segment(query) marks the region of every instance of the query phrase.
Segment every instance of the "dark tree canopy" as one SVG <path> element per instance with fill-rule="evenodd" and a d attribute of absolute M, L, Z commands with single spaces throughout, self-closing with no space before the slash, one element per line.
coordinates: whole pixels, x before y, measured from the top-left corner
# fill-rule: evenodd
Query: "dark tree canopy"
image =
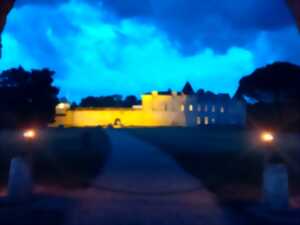
<path fill-rule="evenodd" d="M 129 96 L 128 96 L 124 99 L 123 104 L 124 107 L 132 107 L 132 106 L 140 104 L 140 103 L 136 96 L 131 95 Z"/>
<path fill-rule="evenodd" d="M 300 67 L 289 63 L 278 62 L 262 68 L 260 68 L 255 71 L 250 75 L 245 77 L 240 80 L 240 84 L 235 97 L 241 98 L 242 97 L 248 97 L 258 102 L 267 102 L 271 103 L 278 102 L 297 101 L 300 96 Z"/>
<path fill-rule="evenodd" d="M 0 124 L 1 127 L 15 127 L 36 125 L 37 126 L 46 126 L 49 122 L 53 122 L 55 114 L 55 108 L 58 102 L 58 98 L 57 97 L 59 90 L 52 85 L 54 72 L 47 69 L 39 70 L 25 71 L 21 66 L 20 68 L 3 71 L 0 75 L 0 107 L 1 111 Z"/>
<path fill-rule="evenodd" d="M 6 23 L 7 17 L 9 13 L 13 7 L 15 2 L 15 0 L 0 0 L 0 59 L 1 57 L 1 47 L 2 49 L 1 42 L 1 34 L 3 31 L 4 27 Z"/>
<path fill-rule="evenodd" d="M 300 27 L 300 1 L 298 0 L 286 0 L 291 9 L 293 14 L 295 17 L 298 27 L 299 29 Z"/>
<path fill-rule="evenodd" d="M 90 96 L 82 99 L 79 105 L 81 107 L 133 107 L 131 106 L 136 105 L 140 104 L 140 101 L 134 96 L 127 96 L 124 100 L 121 95 L 113 95 L 111 96 L 106 96 L 94 97 Z"/>
<path fill-rule="evenodd" d="M 255 70 L 252 74 L 241 79 L 239 87 L 234 97 L 246 99 L 250 104 L 248 106 L 248 116 L 250 123 L 261 124 L 266 124 L 273 127 L 280 128 L 289 129 L 293 127 L 300 127 L 300 71 L 300 67 L 289 63 L 277 62 Z"/>

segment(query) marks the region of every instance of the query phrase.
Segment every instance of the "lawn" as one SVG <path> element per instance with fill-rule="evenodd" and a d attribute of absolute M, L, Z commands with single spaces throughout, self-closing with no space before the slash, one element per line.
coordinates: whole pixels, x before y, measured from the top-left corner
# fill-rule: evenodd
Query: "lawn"
<path fill-rule="evenodd" d="M 51 185 L 55 185 L 73 188 L 85 186 L 97 176 L 103 167 L 106 157 L 110 150 L 110 145 L 109 140 L 105 132 L 99 128 L 93 129 L 51 129 L 39 130 L 36 139 L 30 144 L 24 140 L 20 131 L 0 131 L 0 185 L 6 186 L 10 159 L 17 154 L 21 150 L 32 153 L 34 178 L 36 183 Z"/>
<path fill-rule="evenodd" d="M 264 163 L 264 152 L 268 151 L 260 142 L 258 133 L 240 129 L 228 128 L 150 128 L 148 129 L 128 129 L 126 131 L 152 144 L 157 146 L 175 159 L 186 171 L 199 178 L 204 185 L 210 190 L 217 194 L 220 201 L 245 200 L 257 200 L 261 195 L 262 174 Z M 277 136 L 276 148 L 280 149 L 281 154 L 288 163 L 288 168 L 290 180 L 290 190 L 293 195 L 299 195 L 300 179 L 300 136 L 296 134 L 282 134 Z"/>

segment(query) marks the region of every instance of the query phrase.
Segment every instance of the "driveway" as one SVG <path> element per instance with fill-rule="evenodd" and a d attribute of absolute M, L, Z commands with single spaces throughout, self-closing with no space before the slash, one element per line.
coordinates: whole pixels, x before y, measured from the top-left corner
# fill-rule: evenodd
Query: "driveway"
<path fill-rule="evenodd" d="M 196 179 L 179 167 L 175 161 L 159 149 L 132 136 L 123 131 L 111 130 L 107 130 L 112 146 L 112 152 L 103 173 L 97 178 L 90 189 L 76 192 L 76 203 L 72 208 L 68 214 L 67 224 L 76 225 L 91 225 L 95 224 L 100 225 L 163 225 L 167 224 L 174 225 L 209 225 L 214 224 L 218 225 L 229 224 L 228 221 L 233 222 L 229 215 L 221 209 L 214 195 L 211 193 Z"/>

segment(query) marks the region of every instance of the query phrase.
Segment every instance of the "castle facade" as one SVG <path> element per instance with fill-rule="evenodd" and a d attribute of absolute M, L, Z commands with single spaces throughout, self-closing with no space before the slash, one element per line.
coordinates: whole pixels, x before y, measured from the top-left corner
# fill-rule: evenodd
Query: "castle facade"
<path fill-rule="evenodd" d="M 134 106 L 130 108 L 78 108 L 72 109 L 68 103 L 61 103 L 57 106 L 55 122 L 52 126 L 56 127 L 60 126 L 69 127 L 94 127 L 98 126 L 105 127 L 109 126 L 122 127 L 167 127 L 171 126 L 188 127 L 199 126 L 222 125 L 244 126 L 246 122 L 246 107 L 244 103 L 231 98 L 226 94 L 216 95 L 212 93 L 188 93 L 180 92 L 180 93 L 168 91 L 169 92 L 160 92 L 154 91 L 141 96 L 141 105 Z"/>

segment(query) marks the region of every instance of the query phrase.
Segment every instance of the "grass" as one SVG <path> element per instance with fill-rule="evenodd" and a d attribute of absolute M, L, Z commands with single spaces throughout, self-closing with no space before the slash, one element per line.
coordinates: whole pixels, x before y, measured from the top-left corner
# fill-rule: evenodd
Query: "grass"
<path fill-rule="evenodd" d="M 213 128 L 151 128 L 147 129 L 131 129 L 126 131 L 158 147 L 173 157 L 186 171 L 199 178 L 206 187 L 217 195 L 220 201 L 245 200 L 257 200 L 261 194 L 262 175 L 264 164 L 264 151 L 265 147 L 260 144 L 257 133 L 239 129 Z M 288 163 L 288 168 L 290 179 L 290 187 L 292 194 L 299 194 L 300 180 L 300 146 L 299 135 L 295 134 L 282 134 L 278 137 L 279 141 L 275 144 L 280 150 L 282 155 Z"/>
<path fill-rule="evenodd" d="M 13 156 L 17 155 L 19 151 L 27 151 L 32 153 L 34 179 L 36 183 L 62 186 L 72 188 L 85 186 L 97 176 L 103 167 L 106 157 L 110 150 L 110 144 L 105 132 L 99 128 L 95 129 L 48 129 L 38 131 L 38 138 L 32 143 L 25 142 L 20 132 L 16 131 L 4 131 L 0 132 L 0 182 L 4 187 L 7 182 L 7 178 L 10 161 Z"/>

